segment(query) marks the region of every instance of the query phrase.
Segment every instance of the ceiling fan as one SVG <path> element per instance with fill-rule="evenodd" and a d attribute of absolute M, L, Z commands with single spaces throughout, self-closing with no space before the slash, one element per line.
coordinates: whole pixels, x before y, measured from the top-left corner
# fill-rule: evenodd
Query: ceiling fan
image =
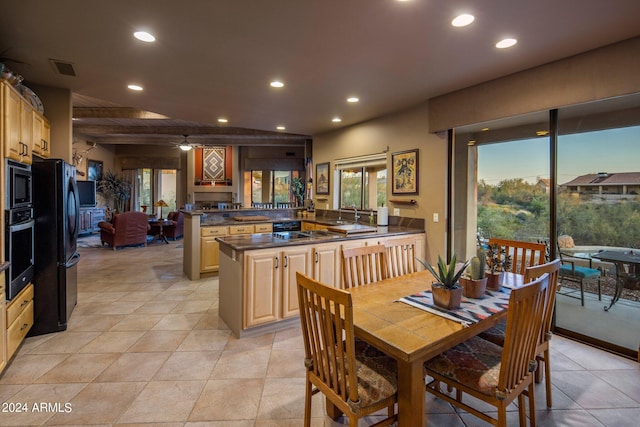
<path fill-rule="evenodd" d="M 186 134 L 184 134 L 184 140 L 177 146 L 183 151 L 189 151 L 195 147 L 194 145 L 187 140 L 188 135 Z"/>

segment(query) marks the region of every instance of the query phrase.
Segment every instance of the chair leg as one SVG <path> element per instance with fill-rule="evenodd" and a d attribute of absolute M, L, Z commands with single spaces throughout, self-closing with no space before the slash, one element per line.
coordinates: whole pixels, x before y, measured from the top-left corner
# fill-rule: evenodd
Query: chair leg
<path fill-rule="evenodd" d="M 524 393 L 521 393 L 518 397 L 518 402 L 519 422 L 519 426 L 522 427 L 526 427 L 526 409 L 525 404 Z"/>
<path fill-rule="evenodd" d="M 545 373 L 546 401 L 547 407 L 552 408 L 552 395 L 551 378 L 550 355 L 550 350 L 546 349 L 544 352 L 545 368 Z"/>
<path fill-rule="evenodd" d="M 584 306 L 584 287 L 582 279 L 580 282 L 580 287 L 581 305 Z"/>
<path fill-rule="evenodd" d="M 311 409 L 312 389 L 312 385 L 307 379 L 306 383 L 305 394 L 305 398 L 304 421 L 304 427 L 310 427 L 311 421 Z"/>
<path fill-rule="evenodd" d="M 532 381 L 529 386 L 528 397 L 529 401 L 530 423 L 530 427 L 535 427 L 536 425 L 535 401 L 535 395 L 534 382 Z"/>
<path fill-rule="evenodd" d="M 536 383 L 540 383 L 542 380 L 542 363 L 541 363 L 543 360 L 546 367 L 546 360 L 538 355 L 536 357 L 537 363 L 538 361 L 537 366 L 534 374 Z"/>

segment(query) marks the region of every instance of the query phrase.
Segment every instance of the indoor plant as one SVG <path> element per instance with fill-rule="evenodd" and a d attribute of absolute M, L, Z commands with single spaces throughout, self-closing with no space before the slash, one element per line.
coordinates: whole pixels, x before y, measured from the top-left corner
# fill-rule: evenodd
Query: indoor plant
<path fill-rule="evenodd" d="M 124 210 L 124 203 L 131 198 L 131 184 L 111 170 L 107 170 L 103 174 L 102 178 L 97 183 L 97 191 L 100 192 L 107 201 L 112 203 L 117 213 L 122 213 Z"/>
<path fill-rule="evenodd" d="M 471 258 L 469 265 L 465 273 L 460 279 L 460 283 L 463 287 L 463 296 L 470 298 L 482 298 L 485 294 L 487 282 L 487 277 L 485 276 L 486 254 L 482 248 L 478 248 L 477 255 Z"/>
<path fill-rule="evenodd" d="M 503 273 L 511 268 L 511 256 L 507 254 L 505 248 L 500 246 L 497 244 L 493 244 L 488 247 L 486 263 L 489 270 L 487 274 L 487 289 L 494 290 L 499 290 L 501 287 Z"/>
<path fill-rule="evenodd" d="M 432 291 L 434 304 L 449 310 L 459 308 L 461 301 L 463 288 L 457 283 L 470 261 L 466 261 L 461 267 L 457 268 L 456 263 L 456 255 L 453 253 L 450 263 L 446 264 L 442 258 L 438 256 L 437 271 L 427 262 L 416 258 L 434 277 L 437 281 L 432 284 Z"/>
<path fill-rule="evenodd" d="M 305 184 L 303 178 L 296 177 L 291 179 L 291 190 L 295 199 L 297 206 L 303 206 L 304 202 Z"/>

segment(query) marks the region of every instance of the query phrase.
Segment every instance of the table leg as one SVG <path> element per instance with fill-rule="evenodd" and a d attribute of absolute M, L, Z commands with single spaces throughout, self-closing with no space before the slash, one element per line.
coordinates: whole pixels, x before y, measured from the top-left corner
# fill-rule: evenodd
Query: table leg
<path fill-rule="evenodd" d="M 423 368 L 423 362 L 410 362 L 398 361 L 398 427 L 423 427 L 425 415 L 425 386 Z"/>
<path fill-rule="evenodd" d="M 621 295 L 624 284 L 624 276 L 625 272 L 624 269 L 625 267 L 623 263 L 615 263 L 616 267 L 616 274 L 615 287 L 614 294 L 611 301 L 609 305 L 604 307 L 604 311 L 609 311 L 613 306 L 619 299 Z"/>

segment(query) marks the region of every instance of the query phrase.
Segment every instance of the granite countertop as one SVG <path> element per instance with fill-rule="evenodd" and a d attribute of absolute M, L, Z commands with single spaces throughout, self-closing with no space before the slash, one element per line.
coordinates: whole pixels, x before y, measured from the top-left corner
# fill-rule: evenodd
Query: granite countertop
<path fill-rule="evenodd" d="M 294 239 L 285 239 L 279 238 L 270 233 L 246 235 L 228 236 L 215 238 L 220 244 L 221 251 L 230 249 L 240 251 L 278 247 L 285 247 L 339 241 L 384 237 L 396 235 L 401 235 L 423 233 L 425 230 L 403 226 L 388 226 L 386 227 L 377 227 L 375 232 L 358 233 L 350 234 L 320 230 L 299 232 L 299 237 Z"/>

